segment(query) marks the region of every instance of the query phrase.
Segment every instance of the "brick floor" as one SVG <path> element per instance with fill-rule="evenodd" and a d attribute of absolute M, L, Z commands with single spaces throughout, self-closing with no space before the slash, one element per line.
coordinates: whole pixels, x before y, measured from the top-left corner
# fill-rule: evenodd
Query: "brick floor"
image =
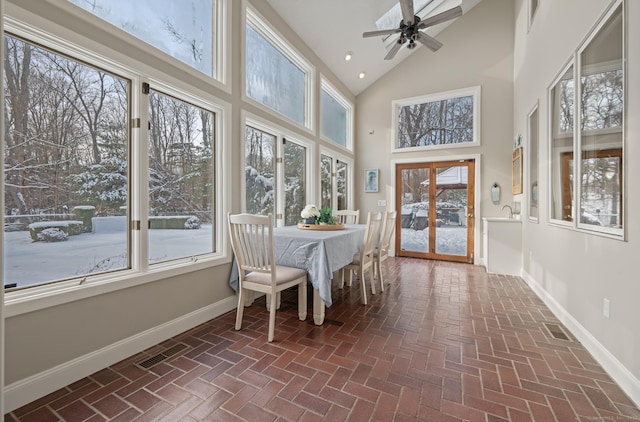
<path fill-rule="evenodd" d="M 384 293 L 370 296 L 370 305 L 362 306 L 358 284 L 333 291 L 334 305 L 327 310 L 327 319 L 322 328 L 297 319 L 296 292 L 287 292 L 277 316 L 275 342 L 267 343 L 267 315 L 263 298 L 245 310 L 243 329 L 237 332 L 233 329 L 235 315 L 233 311 L 5 415 L 5 421 L 224 421 L 229 420 L 264 421 L 483 421 L 612 421 L 640 420 L 640 411 L 519 277 L 486 274 L 481 266 L 400 258 L 389 260 L 393 275 Z M 141 368 L 138 363 L 166 351 L 168 357 L 147 369 Z M 546 324 L 556 325 L 569 339 L 556 339 Z"/>

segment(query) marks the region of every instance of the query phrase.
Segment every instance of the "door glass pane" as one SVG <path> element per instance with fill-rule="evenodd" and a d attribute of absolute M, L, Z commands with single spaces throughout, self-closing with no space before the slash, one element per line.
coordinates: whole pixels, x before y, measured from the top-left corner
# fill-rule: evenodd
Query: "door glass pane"
<path fill-rule="evenodd" d="M 14 37 L 5 34 L 4 81 L 5 120 L 4 147 L 4 283 L 21 287 L 104 272 L 129 268 L 128 204 L 129 194 L 128 160 L 129 156 L 129 81 Z"/>
<path fill-rule="evenodd" d="M 276 212 L 275 207 L 275 195 L 276 149 L 276 136 L 267 133 L 251 127 L 247 125 L 245 136 L 245 152 L 246 162 L 245 166 L 246 198 L 246 212 L 251 214 L 266 215 L 270 213 L 275 217 Z"/>
<path fill-rule="evenodd" d="M 345 163 L 338 160 L 337 163 L 337 203 L 337 210 L 343 210 L 348 208 L 348 193 L 347 189 L 348 183 L 348 165 Z"/>
<path fill-rule="evenodd" d="M 323 154 L 321 157 L 320 175 L 321 177 L 321 208 L 331 207 L 332 197 L 332 179 L 331 175 L 332 165 L 332 158 Z"/>
<path fill-rule="evenodd" d="M 285 211 L 284 215 L 285 221 L 285 225 L 296 225 L 300 219 L 300 213 L 306 204 L 306 148 L 293 142 L 287 140 L 284 145 L 284 168 Z"/>
<path fill-rule="evenodd" d="M 467 256 L 467 229 L 466 219 L 468 200 L 468 166 L 453 166 L 449 167 L 436 168 L 436 215 L 435 242 L 437 254 L 443 254 Z"/>
<path fill-rule="evenodd" d="M 186 2 L 178 2 L 171 0 L 69 0 L 73 3 L 83 8 L 104 20 L 116 26 L 147 43 L 163 51 L 209 76 L 213 76 L 213 48 L 215 0 L 190 0 Z"/>
<path fill-rule="evenodd" d="M 155 263 L 207 253 L 214 252 L 212 227 L 213 215 L 213 140 L 212 135 L 213 113 L 156 91 L 151 91 L 149 95 L 150 136 L 149 149 L 149 205 L 150 209 L 149 252 L 149 263 Z"/>
<path fill-rule="evenodd" d="M 402 169 L 401 174 L 402 185 L 401 200 L 401 249 L 406 251 L 429 252 L 429 229 L 428 225 L 429 191 L 429 168 L 419 168 L 415 169 Z"/>
<path fill-rule="evenodd" d="M 539 139 L 538 134 L 538 107 L 530 114 L 528 123 L 529 137 L 529 218 L 537 219 L 539 215 L 538 208 L 538 143 Z"/>

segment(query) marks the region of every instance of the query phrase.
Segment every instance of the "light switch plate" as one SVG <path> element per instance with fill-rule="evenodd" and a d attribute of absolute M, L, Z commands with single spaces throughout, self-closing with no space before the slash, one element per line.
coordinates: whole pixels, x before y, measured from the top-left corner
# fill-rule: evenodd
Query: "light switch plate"
<path fill-rule="evenodd" d="M 378 206 L 382 207 L 386 207 L 387 203 L 386 200 L 378 200 Z"/>

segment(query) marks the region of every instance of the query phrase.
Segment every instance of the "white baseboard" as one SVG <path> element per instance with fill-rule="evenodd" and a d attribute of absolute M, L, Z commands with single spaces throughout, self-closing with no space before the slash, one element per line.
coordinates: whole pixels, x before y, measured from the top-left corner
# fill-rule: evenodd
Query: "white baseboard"
<path fill-rule="evenodd" d="M 539 284 L 527 273 L 523 269 L 522 276 L 525 281 L 554 314 L 571 332 L 584 346 L 594 357 L 596 360 L 631 399 L 636 405 L 640 407 L 640 381 L 586 329 L 572 316 Z"/>
<path fill-rule="evenodd" d="M 6 386 L 4 391 L 5 407 L 4 411 L 7 413 L 118 362 L 221 315 L 236 308 L 238 298 L 234 295 L 203 308 L 197 310 L 168 322 L 93 352 Z"/>

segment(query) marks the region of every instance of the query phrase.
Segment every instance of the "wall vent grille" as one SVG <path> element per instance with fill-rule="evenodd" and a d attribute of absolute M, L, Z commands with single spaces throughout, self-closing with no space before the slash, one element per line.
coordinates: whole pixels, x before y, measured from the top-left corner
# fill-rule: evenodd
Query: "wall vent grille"
<path fill-rule="evenodd" d="M 189 348 L 189 346 L 183 343 L 178 343 L 162 352 L 155 355 L 141 362 L 138 362 L 137 365 L 145 369 L 148 369 L 173 356 Z"/>

